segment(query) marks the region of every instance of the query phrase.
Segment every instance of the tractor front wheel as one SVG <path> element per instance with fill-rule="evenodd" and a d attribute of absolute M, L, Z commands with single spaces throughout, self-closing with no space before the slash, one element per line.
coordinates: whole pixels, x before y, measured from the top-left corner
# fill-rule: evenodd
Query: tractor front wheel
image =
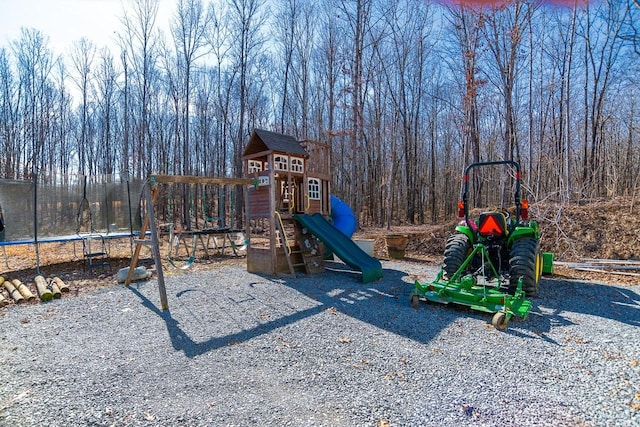
<path fill-rule="evenodd" d="M 525 293 L 525 297 L 537 298 L 539 291 L 539 282 L 542 272 L 542 267 L 543 263 L 538 240 L 534 238 L 520 238 L 513 242 L 510 252 L 510 274 L 509 293 L 513 295 L 516 291 L 519 279 L 522 278 L 522 288 Z"/>
<path fill-rule="evenodd" d="M 453 234 L 448 238 L 444 253 L 444 263 L 443 268 L 446 274 L 447 278 L 451 279 L 452 277 L 465 261 L 472 249 L 472 245 L 468 236 L 464 234 Z"/>

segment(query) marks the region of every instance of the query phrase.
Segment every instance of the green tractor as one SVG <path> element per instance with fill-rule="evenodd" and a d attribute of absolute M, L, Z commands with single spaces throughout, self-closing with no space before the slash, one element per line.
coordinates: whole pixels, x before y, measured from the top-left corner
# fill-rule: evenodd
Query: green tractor
<path fill-rule="evenodd" d="M 416 282 L 410 305 L 417 309 L 421 300 L 465 305 L 477 310 L 494 313 L 492 324 L 499 330 L 505 330 L 512 316 L 526 318 L 531 309 L 531 302 L 527 299 L 538 296 L 540 278 L 543 273 L 552 273 L 553 254 L 541 252 L 539 242 L 540 234 L 538 223 L 528 219 L 528 201 L 520 198 L 520 183 L 521 175 L 519 163 L 513 161 L 475 162 L 465 169 L 462 198 L 458 203 L 458 216 L 463 219 L 447 241 L 444 253 L 444 263 L 435 280 L 429 283 Z M 468 203 L 469 174 L 472 169 L 485 166 L 501 166 L 512 167 L 515 173 L 514 211 L 504 209 L 482 212 L 475 220 L 470 218 Z"/>

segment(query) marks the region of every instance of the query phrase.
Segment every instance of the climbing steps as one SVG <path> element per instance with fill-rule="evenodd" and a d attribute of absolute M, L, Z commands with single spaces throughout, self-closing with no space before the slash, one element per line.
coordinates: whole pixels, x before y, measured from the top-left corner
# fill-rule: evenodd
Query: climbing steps
<path fill-rule="evenodd" d="M 276 216 L 276 225 L 278 233 L 278 245 L 283 249 L 289 270 L 289 274 L 295 278 L 297 272 L 303 272 L 307 274 L 315 274 L 324 271 L 324 267 L 322 259 L 322 251 L 319 245 L 319 241 L 312 235 L 308 229 L 300 224 L 291 217 L 283 216 L 277 213 Z"/>

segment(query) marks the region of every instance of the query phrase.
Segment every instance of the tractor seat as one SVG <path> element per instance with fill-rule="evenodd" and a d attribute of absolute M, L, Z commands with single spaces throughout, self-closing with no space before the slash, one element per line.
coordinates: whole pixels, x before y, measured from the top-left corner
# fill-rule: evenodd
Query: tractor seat
<path fill-rule="evenodd" d="M 508 231 L 505 214 L 498 212 L 486 212 L 481 214 L 480 214 L 478 222 L 478 231 L 481 236 L 488 237 L 499 237 L 508 235 Z"/>

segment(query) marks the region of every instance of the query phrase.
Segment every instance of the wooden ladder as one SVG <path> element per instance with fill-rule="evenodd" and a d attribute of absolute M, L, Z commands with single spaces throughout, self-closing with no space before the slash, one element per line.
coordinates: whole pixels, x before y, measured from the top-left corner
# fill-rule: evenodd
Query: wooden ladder
<path fill-rule="evenodd" d="M 294 219 L 290 218 L 283 220 L 280 215 L 276 215 L 276 222 L 279 234 L 279 241 L 284 251 L 291 275 L 296 278 L 296 267 L 304 267 L 305 274 L 316 274 L 324 271 L 323 252 L 322 248 L 318 240 L 309 230 Z M 302 262 L 294 262 L 295 255 L 300 255 Z"/>
<path fill-rule="evenodd" d="M 300 252 L 295 245 L 295 235 L 288 230 L 292 229 L 286 225 L 291 225 L 293 220 L 288 218 L 284 220 L 278 211 L 275 215 L 276 216 L 275 221 L 278 233 L 278 239 L 281 247 L 283 248 L 285 257 L 287 261 L 291 276 L 296 279 L 295 268 L 302 264 L 294 264 L 294 263 L 291 257 Z"/>

